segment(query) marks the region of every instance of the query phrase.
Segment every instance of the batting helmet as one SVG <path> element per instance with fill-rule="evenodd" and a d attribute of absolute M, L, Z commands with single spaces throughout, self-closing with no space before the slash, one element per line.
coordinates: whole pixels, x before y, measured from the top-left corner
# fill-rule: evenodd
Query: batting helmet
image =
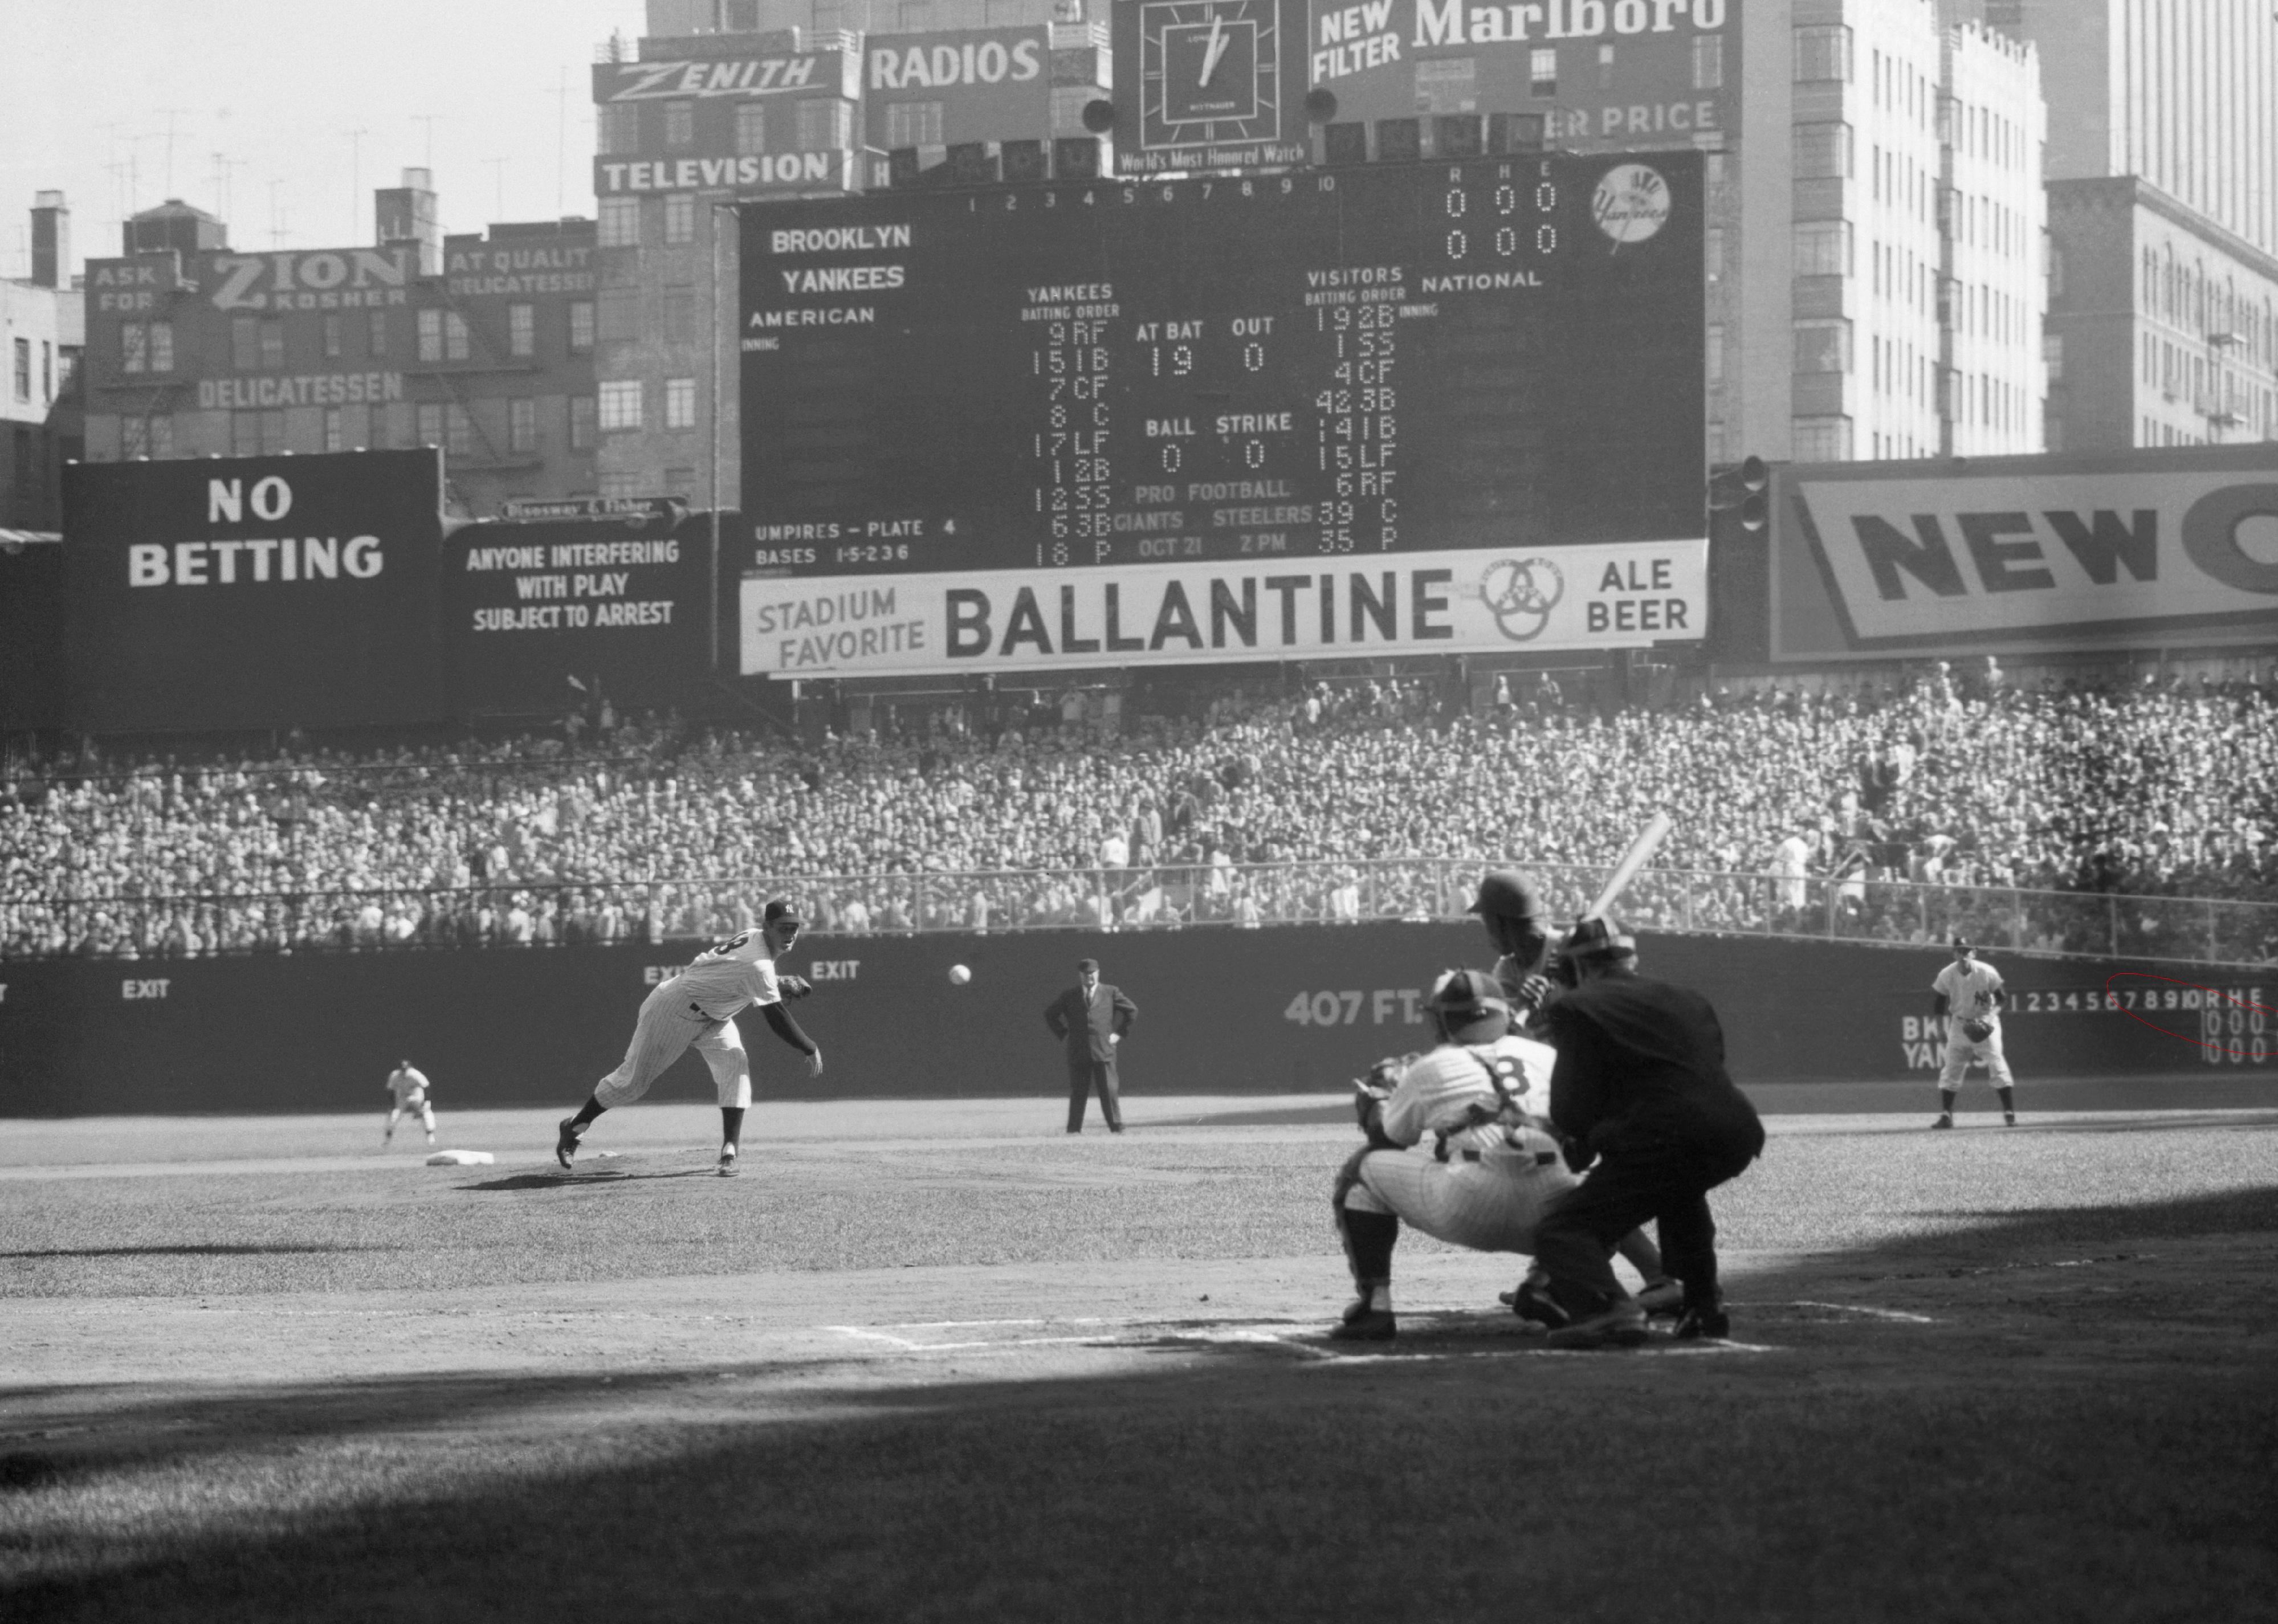
<path fill-rule="evenodd" d="M 1488 1042 L 1507 1033 L 1510 1024 L 1510 1007 L 1494 978 L 1483 972 L 1467 970 L 1449 970 L 1436 978 L 1425 1001 L 1425 1009 L 1436 1018 L 1449 1040 L 1458 1042 Z"/>
<path fill-rule="evenodd" d="M 1517 870 L 1491 870 L 1481 878 L 1475 901 L 1465 911 L 1472 913 L 1500 916 L 1523 920 L 1536 920 L 1542 915 L 1539 896 L 1529 877 Z"/>

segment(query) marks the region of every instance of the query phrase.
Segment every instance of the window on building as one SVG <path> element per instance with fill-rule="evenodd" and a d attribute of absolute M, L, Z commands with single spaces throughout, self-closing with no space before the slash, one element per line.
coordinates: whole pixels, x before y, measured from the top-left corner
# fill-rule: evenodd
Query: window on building
<path fill-rule="evenodd" d="M 339 314 L 328 313 L 322 317 L 322 336 L 323 354 L 326 359 L 339 359 L 343 354 L 344 342 L 343 320 Z"/>
<path fill-rule="evenodd" d="M 1558 88 L 1558 53 L 1555 48 L 1534 49 L 1530 54 L 1530 94 L 1536 97 L 1556 97 Z"/>
<path fill-rule="evenodd" d="M 814 0 L 813 14 L 814 28 L 819 34 L 845 30 L 849 27 L 845 0 Z"/>
<path fill-rule="evenodd" d="M 281 370 L 286 363 L 284 322 L 279 318 L 264 318 L 259 324 L 259 349 L 261 368 L 264 370 Z"/>
<path fill-rule="evenodd" d="M 454 458 L 471 458 L 477 454 L 476 438 L 470 415 L 464 406 L 451 403 L 445 408 L 445 444 L 447 454 Z"/>
<path fill-rule="evenodd" d="M 696 486 L 696 469 L 692 466 L 667 467 L 664 472 L 664 493 L 687 498 L 692 494 Z"/>
<path fill-rule="evenodd" d="M 119 448 L 121 459 L 130 461 L 147 456 L 149 453 L 148 419 L 128 416 L 120 418 L 119 427 L 120 436 Z M 19 438 L 19 456 L 25 454 L 21 440 L 29 431 L 20 427 L 17 431 Z"/>
<path fill-rule="evenodd" d="M 1793 274 L 1797 276 L 1846 276 L 1853 273 L 1853 238 L 1850 224 L 1842 221 L 1799 222 L 1793 228 Z"/>
<path fill-rule="evenodd" d="M 148 370 L 148 328 L 141 324 L 129 323 L 122 324 L 120 331 L 121 350 L 121 371 L 127 374 L 142 374 Z"/>
<path fill-rule="evenodd" d="M 1850 82 L 1853 77 L 1853 30 L 1844 25 L 1808 25 L 1794 28 L 1796 83 Z"/>
<path fill-rule="evenodd" d="M 1712 286 L 1722 281 L 1725 269 L 1726 242 L 1725 227 L 1711 226 L 1704 232 L 1704 266 L 1707 281 Z"/>
<path fill-rule="evenodd" d="M 41 344 L 42 400 L 45 402 L 52 402 L 55 393 L 54 347 L 50 341 L 43 339 Z"/>
<path fill-rule="evenodd" d="M 663 336 L 667 342 L 684 343 L 692 341 L 696 335 L 696 289 L 690 285 L 675 285 L 664 288 L 661 305 Z"/>
<path fill-rule="evenodd" d="M 1800 417 L 1793 420 L 1793 451 L 1797 461 L 1808 463 L 1842 461 L 1852 459 L 1853 425 L 1848 417 L 1808 418 Z"/>
<path fill-rule="evenodd" d="M 1850 321 L 1839 319 L 1798 320 L 1794 324 L 1794 370 L 1798 373 L 1847 373 L 1853 370 L 1853 329 Z"/>
<path fill-rule="evenodd" d="M 417 359 L 423 362 L 442 360 L 443 349 L 442 310 L 428 309 L 418 311 L 417 318 Z"/>
<path fill-rule="evenodd" d="M 1725 330 L 1722 324 L 1709 324 L 1706 330 L 1706 386 L 1711 390 L 1723 388 L 1725 379 Z"/>
<path fill-rule="evenodd" d="M 686 429 L 696 425 L 696 379 L 692 377 L 675 377 L 666 379 L 665 400 L 665 428 L 669 429 Z"/>
<path fill-rule="evenodd" d="M 569 349 L 571 354 L 590 354 L 595 340 L 595 306 L 592 301 L 577 301 L 569 306 Z"/>
<path fill-rule="evenodd" d="M 1600 89 L 1610 89 L 1614 84 L 1615 47 L 1610 44 L 1602 44 L 1597 50 L 1597 85 Z"/>
<path fill-rule="evenodd" d="M 598 205 L 597 242 L 600 247 L 638 247 L 640 240 L 640 200 L 636 197 L 610 197 L 601 199 Z"/>
<path fill-rule="evenodd" d="M 374 359 L 387 355 L 387 324 L 386 314 L 384 310 L 374 309 L 368 312 L 367 338 L 367 354 Z"/>
<path fill-rule="evenodd" d="M 935 7 L 932 0 L 901 0 L 898 9 L 898 19 L 901 30 L 906 33 L 927 32 L 935 27 Z"/>
<path fill-rule="evenodd" d="M 449 361 L 463 362 L 470 358 L 470 347 L 469 326 L 462 316 L 455 311 L 447 311 L 444 316 L 444 339 L 445 358 Z"/>
<path fill-rule="evenodd" d="M 1853 132 L 1847 123 L 1799 124 L 1794 128 L 1794 177 L 1798 179 L 1850 179 L 1854 173 Z"/>
<path fill-rule="evenodd" d="M 740 155 L 760 155 L 768 152 L 766 103 L 760 102 L 750 102 L 737 106 L 735 117 L 735 151 Z"/>
<path fill-rule="evenodd" d="M 416 409 L 416 440 L 420 446 L 440 446 L 444 438 L 443 405 L 440 403 L 420 403 Z"/>
<path fill-rule="evenodd" d="M 664 140 L 667 146 L 672 148 L 684 148 L 694 144 L 694 103 L 684 101 L 673 101 L 664 103 Z"/>
<path fill-rule="evenodd" d="M 890 103 L 886 108 L 886 143 L 890 149 L 942 144 L 944 103 L 937 101 Z"/>
<path fill-rule="evenodd" d="M 525 398 L 510 400 L 508 413 L 508 450 L 518 454 L 534 451 L 537 443 L 536 401 Z"/>
<path fill-rule="evenodd" d="M 605 341 L 629 341 L 638 337 L 638 290 L 634 288 L 606 288 L 600 294 L 599 337 Z"/>
<path fill-rule="evenodd" d="M 852 103 L 837 98 L 805 100 L 797 103 L 798 150 L 811 152 L 845 150 L 852 145 Z"/>
<path fill-rule="evenodd" d="M 171 322 L 154 322 L 149 324 L 149 355 L 150 370 L 154 372 L 172 372 L 175 364 L 174 333 Z"/>
<path fill-rule="evenodd" d="M 330 453 L 340 452 L 347 449 L 342 408 L 336 407 L 328 407 L 324 409 L 322 430 L 324 451 Z"/>
<path fill-rule="evenodd" d="M 233 370 L 251 371 L 258 370 L 261 355 L 260 323 L 256 317 L 241 316 L 232 318 L 231 330 Z"/>
<path fill-rule="evenodd" d="M 664 242 L 669 245 L 684 245 L 693 241 L 696 200 L 692 194 L 673 194 L 664 199 Z"/>
<path fill-rule="evenodd" d="M 639 379 L 604 381 L 599 386 L 599 427 L 603 431 L 638 430 L 643 426 L 643 387 Z"/>
<path fill-rule="evenodd" d="M 722 31 L 725 33 L 753 33 L 761 30 L 759 0 L 722 0 Z"/>
<path fill-rule="evenodd" d="M 573 450 L 591 450 L 596 438 L 597 419 L 597 401 L 593 396 L 574 396 L 570 400 L 570 443 Z"/>
<path fill-rule="evenodd" d="M 1694 88 L 1703 90 L 1722 88 L 1724 82 L 1724 40 L 1721 34 L 1702 34 L 1695 36 L 1693 48 L 1693 81 Z"/>
<path fill-rule="evenodd" d="M 508 306 L 508 353 L 515 357 L 531 357 L 535 352 L 535 318 L 534 306 L 528 303 L 515 303 Z"/>
<path fill-rule="evenodd" d="M 638 103 L 606 104 L 597 110 L 596 131 L 598 152 L 603 156 L 620 156 L 638 153 L 640 144 L 639 110 Z"/>
<path fill-rule="evenodd" d="M 259 454 L 273 455 L 288 449 L 287 429 L 287 413 L 281 408 L 263 409 L 255 415 L 258 420 Z"/>
<path fill-rule="evenodd" d="M 603 472 L 597 477 L 598 493 L 605 499 L 629 499 L 645 494 L 644 481 L 641 474 L 631 472 Z"/>

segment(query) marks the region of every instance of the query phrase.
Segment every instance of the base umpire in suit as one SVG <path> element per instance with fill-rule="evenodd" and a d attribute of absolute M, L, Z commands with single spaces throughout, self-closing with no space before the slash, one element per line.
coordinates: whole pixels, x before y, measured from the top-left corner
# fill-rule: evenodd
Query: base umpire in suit
<path fill-rule="evenodd" d="M 1070 1087 L 1066 1132 L 1081 1133 L 1088 1095 L 1096 1088 L 1111 1132 L 1122 1132 L 1116 1048 L 1135 1018 L 1136 1008 L 1119 989 L 1100 980 L 1098 962 L 1088 957 L 1078 961 L 1079 985 L 1060 994 L 1044 1010 L 1045 1024 L 1064 1041 Z"/>

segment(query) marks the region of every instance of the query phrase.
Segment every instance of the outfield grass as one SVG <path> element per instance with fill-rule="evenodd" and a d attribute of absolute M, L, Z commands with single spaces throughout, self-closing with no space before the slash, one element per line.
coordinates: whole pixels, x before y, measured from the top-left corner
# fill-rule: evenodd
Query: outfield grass
<path fill-rule="evenodd" d="M 1716 1201 L 1731 1266 L 1736 1346 L 1554 1355 L 1492 1304 L 1511 1265 L 1403 1239 L 1400 1342 L 1349 1357 L 1320 1339 L 1344 1292 L 1325 1194 L 1349 1133 L 1237 1106 L 1167 1110 L 1120 1140 L 1060 1138 L 1043 1102 L 944 1115 L 914 1107 L 881 1137 L 875 1109 L 755 1114 L 745 1178 L 705 1177 L 709 1113 L 661 1107 L 604 1119 L 624 1154 L 555 1178 L 539 1114 L 501 1114 L 493 1168 L 430 1170 L 350 1147 L 372 1124 L 221 1125 L 52 1134 L 33 1162 L 11 1130 L 0 1161 L 0 1613 L 29 1618 L 754 1617 L 770 1619 L 2226 1619 L 2268 1616 L 2277 1587 L 2278 1115 L 2083 1119 L 1930 1136 L 1914 1119 L 1778 1121 L 1766 1160 Z M 133 1155 L 147 1136 L 186 1155 Z"/>

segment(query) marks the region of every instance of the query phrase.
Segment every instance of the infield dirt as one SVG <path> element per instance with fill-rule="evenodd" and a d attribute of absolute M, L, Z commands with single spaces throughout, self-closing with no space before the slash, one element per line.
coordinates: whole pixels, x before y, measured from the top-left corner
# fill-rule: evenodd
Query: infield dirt
<path fill-rule="evenodd" d="M 756 1109 L 742 1179 L 710 1176 L 711 1111 L 648 1106 L 605 1117 L 573 1176 L 553 1168 L 546 1114 L 445 1115 L 445 1143 L 498 1152 L 495 1167 L 426 1169 L 415 1153 L 376 1154 L 377 1118 L 9 1124 L 0 1147 L 0 1597 L 29 1618 L 714 1616 L 733 1606 L 771 1618 L 2136 1618 L 2252 1617 L 2278 1586 L 2270 1476 L 2278 1458 L 2278 1113 L 2140 1114 L 1925 1133 L 1926 1118 L 1779 1118 L 1764 1162 L 1716 1197 L 1736 1325 L 1731 1343 L 1554 1354 L 1494 1304 L 1517 1264 L 1403 1239 L 1398 1342 L 1353 1354 L 1324 1339 L 1346 1291 L 1325 1195 L 1351 1132 L 1319 1123 L 1320 1100 L 1135 1102 L 1131 1134 L 1064 1139 L 1050 1101 Z"/>

